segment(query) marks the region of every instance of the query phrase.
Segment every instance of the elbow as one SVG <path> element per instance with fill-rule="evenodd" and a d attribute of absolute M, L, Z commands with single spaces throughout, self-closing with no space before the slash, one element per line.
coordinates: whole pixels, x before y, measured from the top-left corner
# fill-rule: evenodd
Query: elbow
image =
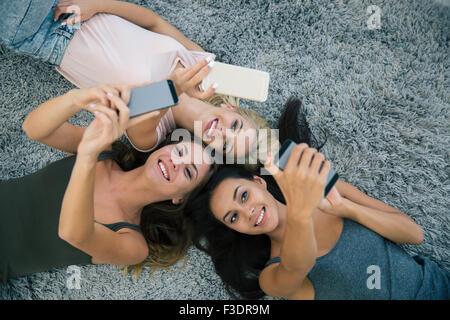
<path fill-rule="evenodd" d="M 77 246 L 86 241 L 86 237 L 78 233 L 73 230 L 67 230 L 67 228 L 63 228 L 60 226 L 58 230 L 58 234 L 59 238 L 65 241 L 74 246 Z"/>
<path fill-rule="evenodd" d="M 424 233 L 422 228 L 420 227 L 417 228 L 419 229 L 415 232 L 414 236 L 414 240 L 413 244 L 418 245 L 422 244 L 424 240 Z"/>
<path fill-rule="evenodd" d="M 22 124 L 22 129 L 28 137 L 29 138 L 32 140 L 40 142 L 42 137 L 39 137 L 34 131 L 32 125 L 28 122 L 30 122 L 27 117 Z"/>
<path fill-rule="evenodd" d="M 416 227 L 408 233 L 407 237 L 408 238 L 403 241 L 405 242 L 399 242 L 401 243 L 415 245 L 419 245 L 423 243 L 424 239 L 424 234 L 423 230 L 420 226 L 416 225 Z"/>
<path fill-rule="evenodd" d="M 25 133 L 30 139 L 34 140 L 34 138 L 33 133 L 27 120 L 29 119 L 27 117 L 22 124 L 22 129 Z"/>

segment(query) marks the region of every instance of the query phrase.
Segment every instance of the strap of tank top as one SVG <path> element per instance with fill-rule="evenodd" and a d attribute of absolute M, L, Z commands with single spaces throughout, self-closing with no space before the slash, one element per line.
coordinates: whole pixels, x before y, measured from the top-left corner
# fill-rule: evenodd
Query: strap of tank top
<path fill-rule="evenodd" d="M 105 226 L 115 232 L 123 228 L 129 228 L 138 232 L 142 233 L 142 232 L 141 228 L 137 225 L 125 222 L 116 222 L 118 223 L 108 224 L 101 224 Z M 98 161 L 106 160 L 109 159 L 113 159 L 115 155 L 115 151 L 111 150 L 105 150 L 100 153 L 98 157 Z"/>
<path fill-rule="evenodd" d="M 269 260 L 266 264 L 265 267 L 266 267 L 274 263 L 279 263 L 281 262 L 281 258 L 279 257 L 274 257 L 270 259 Z"/>
<path fill-rule="evenodd" d="M 103 225 L 115 232 L 123 228 L 129 228 L 138 232 L 142 233 L 142 232 L 141 228 L 137 225 L 125 222 L 116 222 L 118 223 L 108 224 L 101 224 Z"/>

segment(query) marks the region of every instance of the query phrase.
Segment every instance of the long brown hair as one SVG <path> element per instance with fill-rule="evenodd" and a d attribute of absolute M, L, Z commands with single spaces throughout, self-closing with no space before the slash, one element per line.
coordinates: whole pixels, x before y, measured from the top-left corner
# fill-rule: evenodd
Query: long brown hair
<path fill-rule="evenodd" d="M 133 271 L 134 280 L 136 281 L 144 266 L 152 266 L 152 273 L 159 268 L 166 268 L 171 266 L 184 257 L 184 266 L 186 262 L 186 255 L 187 249 L 192 245 L 189 229 L 183 214 L 183 210 L 189 198 L 196 196 L 201 188 L 206 184 L 209 179 L 215 172 L 216 166 L 212 164 L 208 173 L 199 185 L 185 197 L 182 205 L 174 205 L 171 200 L 164 201 L 150 204 L 144 207 L 141 214 L 140 227 L 149 248 L 149 256 L 141 263 L 134 265 L 129 265 L 123 266 L 123 272 L 126 275 Z M 122 141 L 117 141 L 113 143 L 114 159 L 124 171 L 132 170 L 144 164 L 151 153 L 144 153 L 128 147 Z M 158 149 L 172 143 L 168 137 L 166 141 L 159 146 Z"/>

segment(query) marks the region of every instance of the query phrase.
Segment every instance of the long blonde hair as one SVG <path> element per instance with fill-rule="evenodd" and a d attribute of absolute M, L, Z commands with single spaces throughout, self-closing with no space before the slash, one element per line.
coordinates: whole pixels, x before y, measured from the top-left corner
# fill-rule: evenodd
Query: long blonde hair
<path fill-rule="evenodd" d="M 247 155 L 241 156 L 244 163 L 243 166 L 250 170 L 256 170 L 262 165 L 258 160 L 258 155 L 266 155 L 268 151 L 275 152 L 279 149 L 279 142 L 278 137 L 270 127 L 266 119 L 262 117 L 254 110 L 244 108 L 240 106 L 240 99 L 232 96 L 215 94 L 207 100 L 207 102 L 219 108 L 221 104 L 228 104 L 236 107 L 234 111 L 249 121 L 254 129 L 256 129 L 257 135 L 257 142 Z"/>

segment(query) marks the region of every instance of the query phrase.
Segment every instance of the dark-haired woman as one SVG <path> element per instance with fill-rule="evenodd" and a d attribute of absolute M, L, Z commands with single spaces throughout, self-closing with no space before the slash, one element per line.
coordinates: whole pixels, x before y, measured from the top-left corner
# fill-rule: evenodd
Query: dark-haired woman
<path fill-rule="evenodd" d="M 330 165 L 323 155 L 305 143 L 301 143 L 294 149 L 284 171 L 277 170 L 273 163 L 273 157 L 269 157 L 266 167 L 273 176 L 260 176 L 238 167 L 221 167 L 210 180 L 197 198 L 188 204 L 185 212 L 192 224 L 194 245 L 210 254 L 218 274 L 231 290 L 246 298 L 259 298 L 265 294 L 290 299 L 450 299 L 450 274 L 442 270 L 433 262 L 422 256 L 410 256 L 396 244 L 420 244 L 423 240 L 423 231 L 414 221 L 401 211 L 366 195 L 353 186 L 340 180 L 327 196 L 323 198 L 325 184 Z"/>
<path fill-rule="evenodd" d="M 212 167 L 203 145 L 189 141 L 167 145 L 139 158 L 130 159 L 136 152 L 126 153 L 121 145 L 113 142 L 121 136 L 130 123 L 127 104 L 131 88 L 124 86 L 99 86 L 94 88 L 72 90 L 65 94 L 47 101 L 31 112 L 24 121 L 23 128 L 29 137 L 55 148 L 75 154 L 55 162 L 36 172 L 21 178 L 0 182 L 1 211 L 0 218 L 0 279 L 3 284 L 9 279 L 74 264 L 100 264 L 127 265 L 141 267 L 147 263 L 160 266 L 173 264 L 184 254 L 189 242 L 189 237 L 184 227 L 182 215 L 173 208 L 181 205 L 190 193 L 207 179 Z M 89 110 L 95 114 L 95 118 L 88 127 L 74 127 L 66 121 L 82 109 Z M 171 214 L 165 214 L 159 209 L 172 206 Z M 158 111 L 146 117 L 156 116 Z"/>

